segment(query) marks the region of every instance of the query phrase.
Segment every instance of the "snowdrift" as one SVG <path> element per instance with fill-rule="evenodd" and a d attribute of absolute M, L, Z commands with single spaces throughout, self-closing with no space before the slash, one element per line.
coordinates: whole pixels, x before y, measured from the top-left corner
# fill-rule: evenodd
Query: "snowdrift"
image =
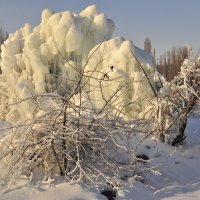
<path fill-rule="evenodd" d="M 154 98 L 142 71 L 138 65 L 135 56 L 140 61 L 149 77 L 150 81 L 154 84 L 153 74 L 155 70 L 151 55 L 136 47 L 131 42 L 121 38 L 116 38 L 110 39 L 115 27 L 113 21 L 107 18 L 105 14 L 97 12 L 96 6 L 94 4 L 78 14 L 68 11 L 57 13 L 47 9 L 42 12 L 41 22 L 38 26 L 34 28 L 29 24 L 25 24 L 25 26 L 13 33 L 9 35 L 9 37 L 2 46 L 1 59 L 2 57 L 1 66 L 2 73 L 0 76 L 0 105 L 1 119 L 15 123 L 37 112 L 37 107 L 34 98 L 37 95 L 47 93 L 56 93 L 63 96 L 68 92 L 72 91 L 74 81 L 79 78 L 81 70 L 86 70 L 90 74 L 92 69 L 94 77 L 100 77 L 109 70 L 109 81 L 103 81 L 103 93 L 107 99 L 116 92 L 116 88 L 123 82 L 126 86 L 116 95 L 120 97 L 114 102 L 110 102 L 111 106 L 120 109 L 125 105 L 129 104 L 123 111 L 123 116 L 134 117 L 143 117 L 143 114 L 149 106 L 148 102 L 130 103 L 135 99 Z M 102 94 L 90 87 L 91 91 L 89 95 L 92 99 L 92 105 L 99 109 L 103 106 Z M 94 79 L 91 83 L 94 87 L 100 82 Z"/>

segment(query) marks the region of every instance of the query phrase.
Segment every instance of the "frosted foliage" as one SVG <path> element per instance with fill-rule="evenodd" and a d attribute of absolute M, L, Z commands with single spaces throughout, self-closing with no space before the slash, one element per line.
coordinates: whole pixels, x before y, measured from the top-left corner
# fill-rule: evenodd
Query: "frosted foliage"
<path fill-rule="evenodd" d="M 129 117 L 139 118 L 148 117 L 147 113 L 151 110 L 152 106 L 149 102 L 149 100 L 153 100 L 155 97 L 149 84 L 142 70 L 137 61 L 138 60 L 142 64 L 143 68 L 148 75 L 153 86 L 154 84 L 153 75 L 155 71 L 154 65 L 152 61 L 152 57 L 147 53 L 133 45 L 131 41 L 127 41 L 122 38 L 117 37 L 103 43 L 98 49 L 90 60 L 87 66 L 88 74 L 93 76 L 94 78 L 90 79 L 90 86 L 89 90 L 92 98 L 92 102 L 94 106 L 100 109 L 108 102 L 113 109 L 113 115 L 121 109 L 123 117 Z M 109 102 L 109 100 L 113 95 L 116 96 Z M 97 47 L 91 50 L 91 53 L 94 52 Z"/>
<path fill-rule="evenodd" d="M 58 92 L 61 96 L 65 92 L 62 88 L 70 89 L 71 83 L 68 81 L 60 81 L 58 77 L 66 77 L 72 79 L 77 78 L 77 69 L 81 68 L 87 60 L 89 51 L 96 45 L 101 42 L 110 38 L 114 30 L 114 22 L 101 13 L 98 13 L 95 5 L 94 5 L 87 8 L 79 14 L 68 11 L 57 13 L 47 9 L 42 12 L 41 22 L 37 27 L 33 28 L 27 23 L 24 27 L 9 35 L 9 37 L 2 46 L 2 50 L 1 55 L 2 61 L 0 62 L 2 73 L 0 76 L 0 108 L 1 118 L 14 122 L 14 121 L 22 119 L 26 116 L 32 115 L 35 110 L 35 103 L 31 100 L 25 101 L 20 104 L 14 105 L 22 99 L 29 99 L 32 95 L 39 94 L 46 92 Z M 75 69 L 70 66 L 73 65 Z"/>

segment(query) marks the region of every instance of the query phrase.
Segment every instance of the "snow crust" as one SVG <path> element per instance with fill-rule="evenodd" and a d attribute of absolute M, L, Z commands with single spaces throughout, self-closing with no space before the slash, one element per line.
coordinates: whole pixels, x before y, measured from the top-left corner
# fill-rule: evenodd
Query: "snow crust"
<path fill-rule="evenodd" d="M 39 184 L 35 187 L 30 185 L 30 186 L 26 185 L 26 181 L 25 180 L 18 183 L 18 187 L 19 185 L 21 186 L 20 193 L 17 188 L 13 187 L 9 188 L 11 189 L 5 190 L 3 191 L 3 195 L 1 192 L 1 200 L 14 200 L 12 199 L 19 200 L 45 200 L 43 199 L 55 200 L 59 199 L 60 200 L 106 200 L 107 198 L 100 194 L 89 191 L 85 188 L 84 188 L 80 185 L 71 185 L 66 183 L 62 183 L 58 184 L 54 187 L 50 187 L 47 185 L 41 185 Z"/>

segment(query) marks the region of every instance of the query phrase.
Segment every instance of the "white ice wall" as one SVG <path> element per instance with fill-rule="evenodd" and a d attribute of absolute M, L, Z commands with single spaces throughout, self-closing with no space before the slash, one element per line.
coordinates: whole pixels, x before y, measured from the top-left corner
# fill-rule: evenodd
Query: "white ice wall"
<path fill-rule="evenodd" d="M 33 112 L 35 108 L 35 104 L 31 101 L 23 102 L 23 111 L 14 105 L 10 107 L 4 105 L 8 104 L 12 104 L 16 103 L 16 99 L 21 99 L 28 98 L 35 93 L 38 94 L 48 92 L 57 92 L 63 95 L 62 87 L 68 88 L 71 83 L 58 78 L 62 76 L 72 79 L 77 79 L 77 70 L 80 70 L 87 58 L 89 51 L 97 44 L 105 40 L 110 38 L 114 30 L 114 22 L 106 17 L 104 13 L 98 13 L 95 5 L 94 5 L 87 8 L 79 14 L 68 11 L 57 13 L 47 9 L 42 12 L 41 22 L 37 27 L 33 28 L 28 24 L 10 35 L 9 37 L 2 46 L 2 51 L 1 55 L 2 59 L 2 64 L 1 68 L 3 73 L 0 77 L 0 91 L 6 95 L 0 95 L 0 103 L 2 112 L 6 113 L 6 119 L 14 121 L 24 117 L 24 113 L 29 114 Z M 5 114 L 0 115 L 5 119 Z M 58 82 L 60 82 L 61 87 L 59 87 Z M 75 70 L 70 66 L 73 65 Z"/>
<path fill-rule="evenodd" d="M 34 28 L 29 24 L 25 24 L 25 26 L 10 35 L 3 45 L 1 54 L 2 60 L 1 66 L 2 72 L 0 76 L 0 108 L 1 118 L 14 122 L 18 121 L 37 112 L 35 102 L 31 99 L 31 95 L 54 92 L 63 95 L 74 87 L 74 80 L 78 80 L 79 72 L 87 61 L 88 61 L 86 70 L 94 70 L 97 65 L 98 70 L 94 74 L 95 77 L 101 78 L 102 74 L 109 72 L 110 81 L 102 81 L 103 87 L 103 94 L 107 100 L 122 82 L 127 85 L 116 95 L 120 96 L 116 101 L 111 104 L 117 108 L 121 108 L 125 105 L 139 98 L 154 98 L 151 90 L 148 85 L 144 80 L 144 75 L 138 65 L 133 54 L 135 55 L 144 67 L 146 72 L 150 75 L 150 81 L 154 82 L 151 75 L 154 73 L 154 66 L 151 56 L 135 46 L 131 42 L 121 38 L 116 38 L 110 39 L 115 27 L 114 22 L 106 17 L 106 15 L 98 12 L 94 4 L 78 14 L 68 11 L 57 13 L 47 9 L 42 12 L 41 22 L 38 26 Z M 130 117 L 143 117 L 144 113 L 149 107 L 148 103 L 137 102 L 126 107 L 124 111 Z M 99 110 L 104 104 L 101 93 L 90 88 L 92 91 L 90 95 L 93 99 L 93 103 Z M 94 50 L 99 44 L 100 46 L 93 56 L 88 60 L 88 55 L 90 56 Z M 95 80 L 91 80 L 93 85 L 98 84 Z M 98 64 L 103 56 L 103 61 Z M 114 66 L 112 71 L 110 66 Z M 114 81 L 110 80 L 117 79 Z"/>

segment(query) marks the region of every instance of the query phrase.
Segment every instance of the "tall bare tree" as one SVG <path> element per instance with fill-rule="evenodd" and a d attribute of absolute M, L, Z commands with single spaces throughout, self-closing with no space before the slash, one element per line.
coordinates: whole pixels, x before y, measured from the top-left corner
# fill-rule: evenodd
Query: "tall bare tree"
<path fill-rule="evenodd" d="M 152 47 L 150 38 L 145 38 L 144 43 L 144 50 L 150 53 L 151 53 L 151 51 Z"/>
<path fill-rule="evenodd" d="M 180 72 L 180 68 L 183 62 L 188 56 L 189 55 L 188 50 L 186 46 L 182 46 L 184 47 L 177 47 L 179 48 L 174 47 L 170 50 L 165 53 L 164 52 L 161 56 L 160 54 L 160 59 L 162 59 L 162 61 L 160 61 L 158 66 L 157 68 L 159 72 L 165 76 L 168 81 L 170 81 Z"/>
<path fill-rule="evenodd" d="M 0 28 L 0 46 L 1 46 L 8 37 L 8 32 L 4 31 L 4 30 L 1 26 Z M 0 47 L 0 52 L 1 52 L 1 48 Z"/>

